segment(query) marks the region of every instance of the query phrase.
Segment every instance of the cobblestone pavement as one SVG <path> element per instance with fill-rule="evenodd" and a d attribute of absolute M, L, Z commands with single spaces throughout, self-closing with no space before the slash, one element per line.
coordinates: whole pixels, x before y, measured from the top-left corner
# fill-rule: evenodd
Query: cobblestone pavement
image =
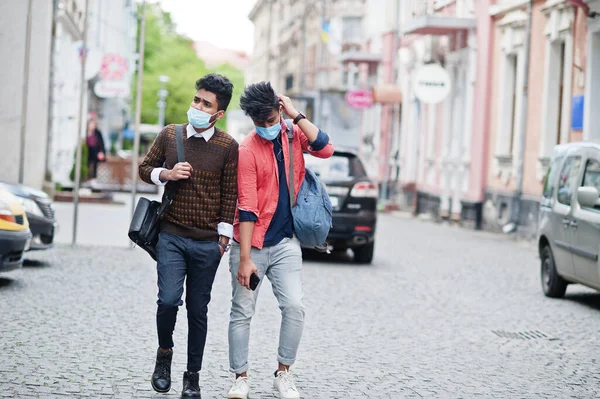
<path fill-rule="evenodd" d="M 600 396 L 599 364 L 600 294 L 572 285 L 563 300 L 551 300 L 542 296 L 538 275 L 538 262 L 534 247 L 493 235 L 387 215 L 381 215 L 375 261 L 372 266 L 356 266 L 347 257 L 311 259 L 305 263 L 306 328 L 294 373 L 303 398 L 590 398 Z M 179 314 L 173 370 L 173 390 L 167 395 L 154 394 L 149 383 L 156 348 L 155 327 L 155 268 L 148 256 L 138 249 L 84 247 L 75 249 L 66 246 L 30 255 L 35 260 L 22 270 L 0 276 L 0 397 L 53 397 L 178 398 L 185 364 L 186 321 L 184 308 Z M 227 328 L 230 294 L 227 260 L 223 260 L 215 284 L 209 314 L 209 333 L 204 368 L 201 374 L 204 398 L 223 398 L 230 385 L 227 356 Z M 263 285 L 251 336 L 252 398 L 275 398 L 271 385 L 275 367 L 279 312 L 270 287 Z"/>

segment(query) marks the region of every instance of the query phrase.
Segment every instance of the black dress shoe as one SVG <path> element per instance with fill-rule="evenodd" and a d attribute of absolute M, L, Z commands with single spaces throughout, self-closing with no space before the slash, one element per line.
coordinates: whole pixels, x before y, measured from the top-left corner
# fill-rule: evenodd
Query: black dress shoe
<path fill-rule="evenodd" d="M 171 350 L 168 352 L 162 352 L 159 348 L 157 354 L 155 368 L 152 376 L 151 383 L 154 390 L 160 393 L 165 393 L 169 391 L 171 387 L 171 364 L 173 355 L 173 351 Z"/>
<path fill-rule="evenodd" d="M 189 372 L 184 372 L 183 377 L 183 387 L 182 391 L 181 398 L 201 398 L 199 383 L 199 373 Z"/>

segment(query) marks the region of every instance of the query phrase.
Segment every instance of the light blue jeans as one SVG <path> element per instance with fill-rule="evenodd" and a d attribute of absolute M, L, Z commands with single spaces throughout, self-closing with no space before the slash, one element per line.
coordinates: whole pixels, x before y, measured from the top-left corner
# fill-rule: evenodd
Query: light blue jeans
<path fill-rule="evenodd" d="M 228 336 L 229 340 L 229 349 L 230 371 L 236 374 L 241 374 L 248 371 L 248 360 L 250 328 L 251 320 L 255 312 L 257 296 L 265 276 L 269 279 L 278 302 L 282 317 L 280 331 L 278 354 L 278 361 L 284 365 L 291 366 L 295 361 L 303 330 L 305 313 L 303 302 L 302 255 L 299 241 L 295 238 L 284 238 L 279 244 L 259 250 L 255 248 L 251 248 L 251 257 L 257 268 L 261 282 L 254 292 L 240 285 L 236 278 L 240 261 L 240 245 L 233 242 L 230 258 L 230 269 L 232 280 L 232 306 L 231 310 Z"/>

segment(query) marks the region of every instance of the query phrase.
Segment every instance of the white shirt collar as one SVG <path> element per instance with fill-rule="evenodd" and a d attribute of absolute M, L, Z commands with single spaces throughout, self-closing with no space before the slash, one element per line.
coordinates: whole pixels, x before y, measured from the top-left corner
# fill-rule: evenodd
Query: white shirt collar
<path fill-rule="evenodd" d="M 187 138 L 196 137 L 200 137 L 204 138 L 207 143 L 210 139 L 211 139 L 215 132 L 215 130 L 214 126 L 207 130 L 201 133 L 196 132 L 192 125 L 188 123 L 186 130 L 187 136 Z"/>

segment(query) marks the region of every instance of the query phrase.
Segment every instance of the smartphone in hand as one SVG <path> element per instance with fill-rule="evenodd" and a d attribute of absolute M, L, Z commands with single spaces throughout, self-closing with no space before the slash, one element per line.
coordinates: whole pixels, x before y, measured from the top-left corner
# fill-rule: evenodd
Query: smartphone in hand
<path fill-rule="evenodd" d="M 258 286 L 260 282 L 260 279 L 256 273 L 252 273 L 252 274 L 250 277 L 250 286 L 251 290 L 255 291 Z"/>

